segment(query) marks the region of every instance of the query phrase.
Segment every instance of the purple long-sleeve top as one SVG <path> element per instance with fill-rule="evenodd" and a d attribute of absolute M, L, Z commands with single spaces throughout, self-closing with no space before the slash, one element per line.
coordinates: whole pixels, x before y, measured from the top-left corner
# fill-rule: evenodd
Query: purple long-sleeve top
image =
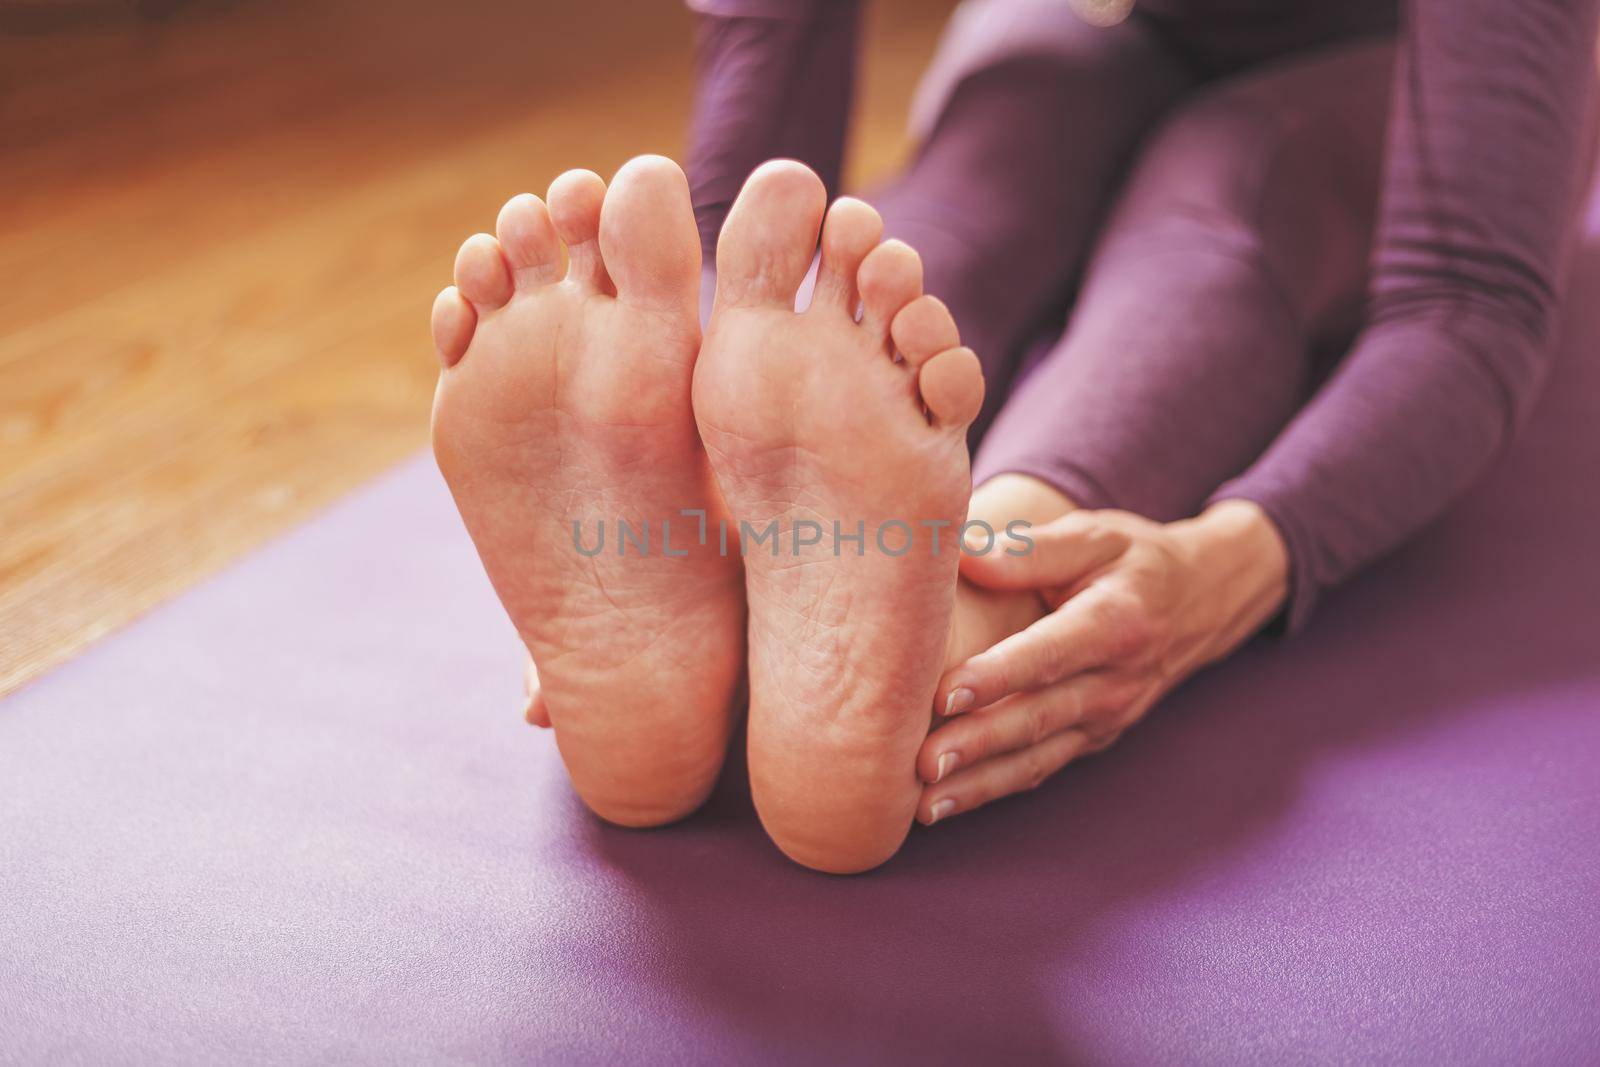
<path fill-rule="evenodd" d="M 1577 202 L 1589 173 L 1598 0 L 1412 0 L 1401 8 L 1398 68 L 1391 99 L 1387 154 L 1364 325 L 1335 372 L 1256 462 L 1212 497 L 1252 499 L 1276 522 L 1288 549 L 1291 569 L 1290 627 L 1302 622 L 1322 592 L 1410 536 L 1468 488 L 1524 418 L 1546 372 Z M 702 79 L 691 173 L 703 239 L 710 250 L 727 207 L 750 168 L 775 155 L 805 159 L 837 190 L 860 22 L 858 0 L 690 0 L 701 14 Z M 1394 25 L 1395 3 L 1385 0 L 1143 0 L 1140 11 L 1204 46 L 1208 34 L 1237 43 L 1240 27 L 1260 26 L 1263 56 L 1332 35 Z"/>

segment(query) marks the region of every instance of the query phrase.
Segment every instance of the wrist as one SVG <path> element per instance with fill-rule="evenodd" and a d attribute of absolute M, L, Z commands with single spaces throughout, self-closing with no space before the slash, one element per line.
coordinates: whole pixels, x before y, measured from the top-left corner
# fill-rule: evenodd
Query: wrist
<path fill-rule="evenodd" d="M 1259 505 L 1244 499 L 1226 499 L 1209 506 L 1202 514 L 1184 523 L 1197 573 L 1207 589 L 1206 599 L 1215 609 L 1218 644 L 1213 656 L 1222 656 L 1253 635 L 1282 609 L 1289 593 L 1289 560 L 1287 547 L 1275 523 Z"/>

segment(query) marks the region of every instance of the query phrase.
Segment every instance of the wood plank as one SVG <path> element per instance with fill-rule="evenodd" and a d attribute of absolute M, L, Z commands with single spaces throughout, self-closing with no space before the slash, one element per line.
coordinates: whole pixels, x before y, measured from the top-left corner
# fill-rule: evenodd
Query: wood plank
<path fill-rule="evenodd" d="M 561 169 L 584 165 L 606 173 L 643 150 L 680 155 L 690 90 L 689 19 L 675 2 L 459 3 L 294 0 L 280 4 L 205 4 L 168 23 L 82 18 L 57 31 L 0 36 L 0 146 L 0 546 L 0 693 L 10 691 L 424 445 L 434 369 L 425 323 L 433 294 L 447 281 L 455 247 L 466 234 L 491 227 L 499 203 L 518 190 L 541 191 Z M 895 0 L 874 12 L 853 173 L 880 173 L 903 153 L 903 111 L 950 3 Z"/>

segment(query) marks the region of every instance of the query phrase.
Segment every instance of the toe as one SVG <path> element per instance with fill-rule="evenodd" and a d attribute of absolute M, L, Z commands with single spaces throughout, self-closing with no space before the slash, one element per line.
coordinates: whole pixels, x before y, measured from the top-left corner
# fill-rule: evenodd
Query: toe
<path fill-rule="evenodd" d="M 560 242 L 544 202 L 532 194 L 521 194 L 508 201 L 499 213 L 496 230 L 503 252 L 517 284 L 525 286 L 546 284 L 560 278 Z"/>
<path fill-rule="evenodd" d="M 476 311 L 455 286 L 442 289 L 434 301 L 431 320 L 432 334 L 438 355 L 443 366 L 447 368 L 456 364 L 466 352 L 476 325 Z"/>
<path fill-rule="evenodd" d="M 530 657 L 525 668 L 525 685 L 526 697 L 524 709 L 524 719 L 528 724 L 547 729 L 551 728 L 552 724 L 547 703 L 544 699 L 541 685 L 534 662 Z"/>
<path fill-rule="evenodd" d="M 582 285 L 602 291 L 611 291 L 612 287 L 600 249 L 598 239 L 602 207 L 606 194 L 605 182 L 594 171 L 572 170 L 561 174 L 550 186 L 547 199 L 553 224 L 568 248 L 569 259 L 568 278 Z"/>
<path fill-rule="evenodd" d="M 981 407 L 984 391 L 983 375 L 978 358 L 969 347 L 947 349 L 928 359 L 919 369 L 918 382 L 923 402 L 931 414 L 936 424 L 964 427 L 976 417 Z"/>
<path fill-rule="evenodd" d="M 605 197 L 600 219 L 599 244 L 609 273 L 621 300 L 671 309 L 693 317 L 697 305 L 700 268 L 700 248 L 687 179 L 676 162 L 661 156 L 641 156 L 626 163 L 616 174 Z"/>
<path fill-rule="evenodd" d="M 513 287 L 510 272 L 498 241 L 493 236 L 479 233 L 468 238 L 460 248 L 455 262 L 454 275 L 456 287 L 480 312 L 501 307 L 510 299 Z"/>
<path fill-rule="evenodd" d="M 892 239 L 877 246 L 865 258 L 858 273 L 857 283 L 861 296 L 863 313 L 862 324 L 881 337 L 887 339 L 891 322 L 899 311 L 922 293 L 922 264 L 916 252 L 903 242 Z"/>
<path fill-rule="evenodd" d="M 553 728 L 548 707 L 541 692 L 536 690 L 527 697 L 523 713 L 524 720 L 530 725 L 545 729 Z"/>
<path fill-rule="evenodd" d="M 897 349 L 911 366 L 921 366 L 933 356 L 960 344 L 959 333 L 953 317 L 942 301 L 931 295 L 923 295 L 906 304 L 894 317 L 891 324 L 891 336 Z"/>
<path fill-rule="evenodd" d="M 864 258 L 881 241 L 883 222 L 877 211 L 863 201 L 847 197 L 836 200 L 828 212 L 823 226 L 821 264 L 812 305 L 839 307 L 853 316 L 859 299 L 856 284 L 857 274 Z"/>
<path fill-rule="evenodd" d="M 827 193 L 820 179 L 804 165 L 787 159 L 765 163 L 748 178 L 733 206 L 719 238 L 717 251 L 718 285 L 716 303 L 721 306 L 767 305 L 790 308 L 814 256 Z"/>

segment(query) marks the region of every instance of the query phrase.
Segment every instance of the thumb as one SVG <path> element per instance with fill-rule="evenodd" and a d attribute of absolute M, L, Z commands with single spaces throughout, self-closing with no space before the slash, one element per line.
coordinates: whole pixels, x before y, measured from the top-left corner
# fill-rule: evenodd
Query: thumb
<path fill-rule="evenodd" d="M 961 574 L 976 584 L 995 589 L 1021 589 L 1071 585 L 1123 554 L 1131 542 L 1130 536 L 1099 512 L 1079 510 L 1040 526 L 1027 528 L 1017 523 L 1007 527 L 1007 535 L 993 540 L 986 552 L 961 555 Z"/>

